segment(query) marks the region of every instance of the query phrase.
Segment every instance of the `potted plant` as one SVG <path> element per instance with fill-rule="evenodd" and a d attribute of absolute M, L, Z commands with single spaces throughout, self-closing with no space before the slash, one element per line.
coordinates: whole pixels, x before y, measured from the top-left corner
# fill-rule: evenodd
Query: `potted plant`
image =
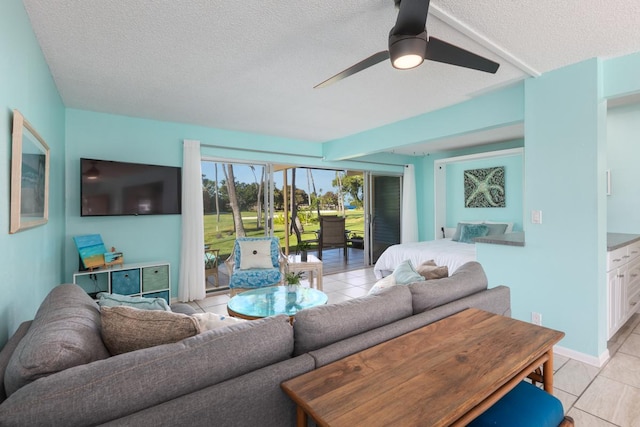
<path fill-rule="evenodd" d="M 356 233 L 352 233 L 349 239 L 351 243 L 352 248 L 357 249 L 363 249 L 364 247 L 364 238 Z"/>
<path fill-rule="evenodd" d="M 297 289 L 294 287 L 300 286 L 300 284 L 303 274 L 302 272 L 291 272 L 287 271 L 285 274 L 284 279 L 286 285 L 289 291 L 294 291 Z"/>
<path fill-rule="evenodd" d="M 311 245 L 310 242 L 304 241 L 299 241 L 297 247 L 297 248 L 300 252 L 301 256 L 301 261 L 303 262 L 307 262 L 308 258 L 308 251 Z"/>

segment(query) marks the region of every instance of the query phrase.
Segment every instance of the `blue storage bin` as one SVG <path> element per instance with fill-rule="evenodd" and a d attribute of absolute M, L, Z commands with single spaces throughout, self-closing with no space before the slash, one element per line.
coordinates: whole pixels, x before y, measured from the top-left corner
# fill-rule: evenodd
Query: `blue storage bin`
<path fill-rule="evenodd" d="M 111 278 L 111 292 L 114 293 L 124 295 L 138 294 L 141 292 L 140 281 L 140 269 L 130 269 L 132 270 L 113 271 Z"/>
<path fill-rule="evenodd" d="M 169 305 L 170 303 L 170 299 L 169 290 L 164 290 L 166 291 L 162 291 L 144 294 L 143 297 L 148 298 L 163 298 L 166 300 Z"/>

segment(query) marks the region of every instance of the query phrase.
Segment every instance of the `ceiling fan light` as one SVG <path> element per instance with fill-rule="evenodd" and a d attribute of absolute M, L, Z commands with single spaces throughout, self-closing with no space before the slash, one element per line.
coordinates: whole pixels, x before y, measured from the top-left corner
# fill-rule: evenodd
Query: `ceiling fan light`
<path fill-rule="evenodd" d="M 426 51 L 426 31 L 420 34 L 408 36 L 404 35 L 390 35 L 389 44 L 389 52 L 392 66 L 397 69 L 410 69 L 419 66 L 424 60 L 424 54 Z"/>
<path fill-rule="evenodd" d="M 393 67 L 397 69 L 410 69 L 419 66 L 424 60 L 422 56 L 415 54 L 407 54 L 397 58 L 393 62 Z"/>

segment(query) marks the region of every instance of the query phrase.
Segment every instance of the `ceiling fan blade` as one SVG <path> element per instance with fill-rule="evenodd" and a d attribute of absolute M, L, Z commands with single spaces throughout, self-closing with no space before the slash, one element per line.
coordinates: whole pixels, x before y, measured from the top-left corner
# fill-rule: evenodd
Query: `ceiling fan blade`
<path fill-rule="evenodd" d="M 329 85 L 350 76 L 367 68 L 389 59 L 389 51 L 381 51 L 350 67 L 346 69 L 326 80 L 313 87 L 316 88 L 321 88 Z"/>
<path fill-rule="evenodd" d="M 429 37 L 425 54 L 425 58 L 430 60 L 482 71 L 490 73 L 496 73 L 500 65 L 495 62 L 471 52 L 433 37 Z"/>
<path fill-rule="evenodd" d="M 422 33 L 425 29 L 425 28 L 429 5 L 429 0 L 395 0 L 396 4 L 400 2 L 398 15 L 395 27 L 390 31 L 394 35 L 416 35 Z"/>

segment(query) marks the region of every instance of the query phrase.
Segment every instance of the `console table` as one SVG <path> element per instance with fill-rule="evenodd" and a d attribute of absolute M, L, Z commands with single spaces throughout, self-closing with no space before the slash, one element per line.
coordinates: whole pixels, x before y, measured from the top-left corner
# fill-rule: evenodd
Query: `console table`
<path fill-rule="evenodd" d="M 391 425 L 464 426 L 491 406 L 537 368 L 543 366 L 542 378 L 545 390 L 551 393 L 553 389 L 553 345 L 562 339 L 565 333 L 475 309 L 468 309 L 414 331 L 347 357 L 285 382 L 281 386 L 297 405 L 297 426 L 307 426 L 307 414 L 320 425 L 333 427 L 358 425 L 375 426 Z"/>

